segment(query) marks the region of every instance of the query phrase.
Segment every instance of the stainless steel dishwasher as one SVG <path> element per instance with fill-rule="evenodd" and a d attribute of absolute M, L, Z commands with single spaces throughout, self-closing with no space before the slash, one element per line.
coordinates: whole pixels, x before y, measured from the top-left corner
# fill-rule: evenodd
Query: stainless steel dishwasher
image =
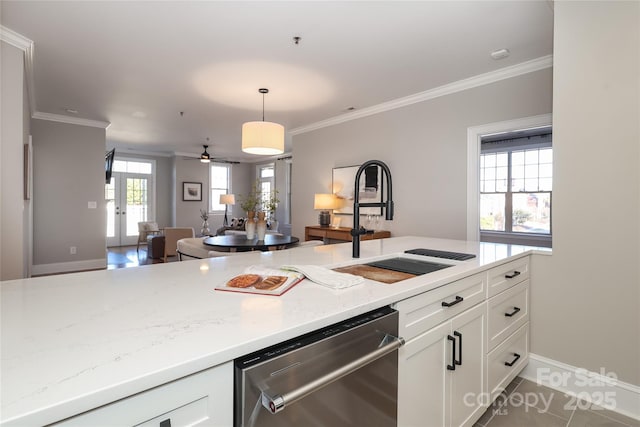
<path fill-rule="evenodd" d="M 397 336 L 398 326 L 398 313 L 389 307 L 385 307 L 256 352 L 235 360 L 234 424 L 239 427 L 300 426 L 397 426 L 397 396 L 398 348 L 405 342 Z"/>

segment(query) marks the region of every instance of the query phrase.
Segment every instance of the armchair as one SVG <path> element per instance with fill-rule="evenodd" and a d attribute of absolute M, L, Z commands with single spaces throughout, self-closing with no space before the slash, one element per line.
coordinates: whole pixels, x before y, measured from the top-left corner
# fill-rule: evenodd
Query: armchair
<path fill-rule="evenodd" d="M 139 233 L 137 243 L 137 251 L 139 254 L 139 248 L 141 243 L 147 245 L 147 237 L 150 235 L 156 235 L 162 233 L 158 226 L 157 222 L 150 222 L 146 221 L 144 222 L 138 222 L 138 229 Z"/>
<path fill-rule="evenodd" d="M 191 227 L 166 227 L 164 230 L 165 239 L 164 252 L 164 256 L 163 258 L 164 262 L 167 262 L 167 256 L 177 256 L 177 244 L 178 240 L 186 238 L 191 238 L 195 237 L 195 230 Z"/>

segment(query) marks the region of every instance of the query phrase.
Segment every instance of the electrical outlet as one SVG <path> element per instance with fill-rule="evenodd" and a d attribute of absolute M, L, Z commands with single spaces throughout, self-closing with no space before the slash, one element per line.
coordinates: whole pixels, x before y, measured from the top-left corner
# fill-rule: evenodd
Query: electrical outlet
<path fill-rule="evenodd" d="M 73 246 L 71 246 L 70 249 L 70 254 L 73 255 L 77 254 L 77 247 Z"/>

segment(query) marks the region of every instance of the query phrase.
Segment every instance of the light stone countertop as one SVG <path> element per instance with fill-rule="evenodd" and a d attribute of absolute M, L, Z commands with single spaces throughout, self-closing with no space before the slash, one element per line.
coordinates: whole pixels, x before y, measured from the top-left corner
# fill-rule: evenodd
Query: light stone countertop
<path fill-rule="evenodd" d="M 125 269 L 97 271 L 1 282 L 1 392 L 0 421 L 33 425 L 50 423 L 228 361 L 240 356 L 351 317 L 404 299 L 496 265 L 508 258 L 528 255 L 532 248 L 517 246 L 414 237 L 400 237 L 361 242 L 361 259 L 351 259 L 351 243 L 299 248 L 288 250 L 154 265 Z M 456 266 L 393 284 L 387 284 L 366 280 L 365 284 L 342 290 L 333 290 L 305 280 L 280 297 L 213 291 L 215 287 L 253 264 L 271 265 L 312 264 L 336 267 L 387 257 L 414 248 L 427 248 L 477 254 L 477 258 L 462 262 L 434 260 Z"/>

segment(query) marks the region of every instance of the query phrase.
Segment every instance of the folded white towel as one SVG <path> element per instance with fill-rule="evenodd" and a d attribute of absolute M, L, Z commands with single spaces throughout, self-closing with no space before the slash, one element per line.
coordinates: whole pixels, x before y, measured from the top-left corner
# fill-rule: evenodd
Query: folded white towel
<path fill-rule="evenodd" d="M 364 282 L 364 278 L 350 274 L 338 272 L 322 267 L 314 265 L 290 265 L 279 267 L 284 270 L 296 271 L 301 273 L 310 280 L 314 282 L 333 289 L 341 289 L 357 285 Z"/>

